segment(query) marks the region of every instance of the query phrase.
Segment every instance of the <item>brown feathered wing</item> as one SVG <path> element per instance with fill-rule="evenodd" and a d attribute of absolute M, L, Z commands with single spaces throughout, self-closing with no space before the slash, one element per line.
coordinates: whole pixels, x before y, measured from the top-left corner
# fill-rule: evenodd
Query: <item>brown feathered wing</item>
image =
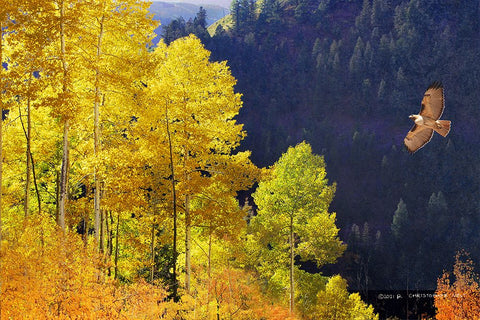
<path fill-rule="evenodd" d="M 414 125 L 405 138 L 404 143 L 407 149 L 410 153 L 414 153 L 421 148 L 430 141 L 433 135 L 433 129 L 428 128 L 421 126 Z"/>
<path fill-rule="evenodd" d="M 424 117 L 433 118 L 431 119 L 438 120 L 441 116 L 444 109 L 444 96 L 443 87 L 440 82 L 433 82 L 428 88 L 425 93 L 421 103 L 421 109 L 419 114 Z M 405 138 L 404 142 L 407 149 L 410 153 L 414 153 L 430 141 L 433 135 L 433 130 L 422 126 L 414 125 Z"/>
<path fill-rule="evenodd" d="M 422 100 L 420 114 L 421 116 L 425 116 L 434 120 L 438 120 L 441 116 L 443 112 L 444 108 L 444 96 L 443 87 L 440 82 L 433 82 L 426 91 Z"/>

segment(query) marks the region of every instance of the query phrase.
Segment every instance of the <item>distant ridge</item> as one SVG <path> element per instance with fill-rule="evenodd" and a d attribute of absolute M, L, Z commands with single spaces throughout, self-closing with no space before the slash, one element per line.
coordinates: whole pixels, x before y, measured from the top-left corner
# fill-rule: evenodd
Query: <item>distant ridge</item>
<path fill-rule="evenodd" d="M 167 26 L 172 20 L 182 17 L 186 21 L 193 19 L 199 11 L 199 7 L 203 7 L 207 13 L 207 25 L 210 25 L 229 14 L 230 10 L 227 8 L 219 5 L 205 4 L 198 4 L 179 2 L 166 2 L 154 1 L 150 8 L 150 13 L 154 14 L 154 20 L 161 21 L 161 26 L 155 30 L 155 31 L 158 36 L 154 41 L 154 43 L 158 42 L 161 35 L 163 26 Z"/>
<path fill-rule="evenodd" d="M 229 14 L 229 9 L 221 6 L 208 4 L 200 5 L 190 3 L 176 2 L 153 2 L 150 8 L 150 12 L 154 15 L 154 20 L 159 20 L 164 25 L 168 24 L 173 20 L 177 18 L 182 17 L 187 21 L 191 18 L 192 20 L 198 12 L 200 7 L 201 6 L 207 11 L 207 21 L 208 25 L 213 23 L 228 14 Z"/>
<path fill-rule="evenodd" d="M 186 1 L 181 1 L 182 2 L 190 4 L 200 5 L 204 6 L 211 5 L 215 5 L 220 6 L 226 8 L 230 8 L 232 0 L 184 0 Z M 151 0 L 155 3 L 156 2 L 168 2 L 170 3 L 181 2 L 177 0 L 163 0 L 159 1 L 155 0 Z"/>

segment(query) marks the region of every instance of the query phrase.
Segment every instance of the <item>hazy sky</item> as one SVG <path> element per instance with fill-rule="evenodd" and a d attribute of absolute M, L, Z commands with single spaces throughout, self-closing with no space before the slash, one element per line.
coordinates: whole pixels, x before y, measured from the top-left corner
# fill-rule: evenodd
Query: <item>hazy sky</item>
<path fill-rule="evenodd" d="M 179 2 L 190 3 L 200 5 L 205 4 L 209 4 L 218 5 L 226 8 L 230 8 L 231 0 L 153 0 L 151 1 L 158 2 Z"/>

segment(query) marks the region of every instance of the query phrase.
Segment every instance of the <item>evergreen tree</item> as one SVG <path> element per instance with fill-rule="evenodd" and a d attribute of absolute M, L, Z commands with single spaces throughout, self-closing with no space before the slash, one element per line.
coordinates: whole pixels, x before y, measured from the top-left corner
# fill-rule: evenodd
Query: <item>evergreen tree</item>
<path fill-rule="evenodd" d="M 251 28 L 252 28 L 252 24 L 255 20 L 255 2 L 252 0 L 233 0 L 231 6 L 231 14 L 233 22 L 233 26 L 234 30 L 240 34 L 245 33 Z"/>
<path fill-rule="evenodd" d="M 406 235 L 405 230 L 407 223 L 408 225 L 409 218 L 408 220 L 409 215 L 408 212 L 407 207 L 403 199 L 400 199 L 399 203 L 398 203 L 396 211 L 394 213 L 391 229 L 396 239 L 399 240 Z"/>
<path fill-rule="evenodd" d="M 167 45 L 168 44 L 169 44 L 175 40 L 183 37 L 187 36 L 186 25 L 185 21 L 183 17 L 180 17 L 173 20 L 165 27 L 163 27 L 162 32 L 162 37 Z"/>

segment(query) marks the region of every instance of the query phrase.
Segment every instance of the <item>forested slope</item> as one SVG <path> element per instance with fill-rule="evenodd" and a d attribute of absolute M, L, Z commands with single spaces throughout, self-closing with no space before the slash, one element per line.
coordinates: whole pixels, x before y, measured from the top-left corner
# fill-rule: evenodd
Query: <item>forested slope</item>
<path fill-rule="evenodd" d="M 288 146 L 304 140 L 312 144 L 314 151 L 325 155 L 330 179 L 339 183 L 333 203 L 344 238 L 349 244 L 349 249 L 339 266 L 356 288 L 435 288 L 437 278 L 443 269 L 452 264 L 455 251 L 460 247 L 479 255 L 479 182 L 477 177 L 480 141 L 477 134 L 479 86 L 479 1 L 433 1 L 427 0 L 393 1 L 271 1 L 253 2 L 244 0 L 231 3 L 233 26 L 218 26 L 213 37 L 205 40 L 215 59 L 228 61 L 238 82 L 237 89 L 242 92 L 245 105 L 238 118 L 248 131 L 244 147 L 253 151 L 252 158 L 257 165 L 271 165 Z M 436 80 L 444 83 L 446 106 L 443 118 L 453 120 L 453 128 L 448 137 L 434 136 L 430 144 L 412 156 L 403 148 L 403 138 L 412 125 L 407 115 L 418 112 L 423 94 L 430 83 Z"/>

